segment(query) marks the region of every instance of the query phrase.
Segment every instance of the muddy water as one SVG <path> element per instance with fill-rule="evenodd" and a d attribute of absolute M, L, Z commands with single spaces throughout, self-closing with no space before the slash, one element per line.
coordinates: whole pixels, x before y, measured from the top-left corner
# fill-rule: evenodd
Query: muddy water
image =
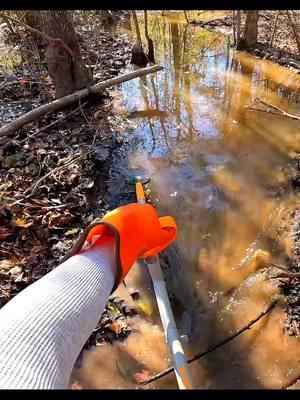
<path fill-rule="evenodd" d="M 264 107 L 254 102 L 256 98 L 271 103 L 291 113 L 299 113 L 300 77 L 284 68 L 231 49 L 226 36 L 185 24 L 183 16 L 175 13 L 165 15 L 149 14 L 149 33 L 154 43 L 156 61 L 165 68 L 162 72 L 122 84 L 122 94 L 127 116 L 135 121 L 137 127 L 131 135 L 140 140 L 140 146 L 130 154 L 124 163 L 134 170 L 152 177 L 152 198 L 161 212 L 173 215 L 179 227 L 179 235 L 176 242 L 177 258 L 167 275 L 168 289 L 176 309 L 176 319 L 182 331 L 188 335 L 189 342 L 185 344 L 188 355 L 210 346 L 244 325 L 259 314 L 278 290 L 272 280 L 267 279 L 266 263 L 271 259 L 279 263 L 283 261 L 287 249 L 278 237 L 276 228 L 282 211 L 299 199 L 285 189 L 284 182 L 294 172 L 287 167 L 289 156 L 300 147 L 299 122 L 269 113 L 251 110 L 247 107 Z M 279 388 L 300 373 L 300 348 L 297 340 L 285 334 L 282 325 L 283 309 L 279 306 L 237 339 L 191 365 L 197 388 Z M 140 312 L 134 324 L 136 330 L 125 342 L 114 345 L 105 345 L 86 355 L 79 380 L 84 388 L 134 388 L 133 374 L 145 369 L 154 374 L 170 365 L 169 355 L 163 336 L 148 274 L 143 266 L 137 264 L 129 274 L 125 287 L 119 289 L 119 294 L 138 307 Z M 155 388 L 176 388 L 174 375 L 156 382 Z M 129 295 L 130 290 L 140 290 L 141 303 L 134 303 Z"/>

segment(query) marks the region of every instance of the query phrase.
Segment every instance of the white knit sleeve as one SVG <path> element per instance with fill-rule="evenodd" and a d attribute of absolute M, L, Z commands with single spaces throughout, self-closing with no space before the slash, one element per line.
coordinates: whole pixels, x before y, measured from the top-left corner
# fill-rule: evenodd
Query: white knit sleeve
<path fill-rule="evenodd" d="M 112 244 L 104 249 L 93 249 L 72 257 L 42 278 L 25 289 L 14 298 L 0 310 L 0 388 L 37 389 L 59 389 L 68 388 L 71 373 L 75 362 L 83 346 L 95 327 L 102 313 L 113 286 L 115 273 L 114 269 Z"/>

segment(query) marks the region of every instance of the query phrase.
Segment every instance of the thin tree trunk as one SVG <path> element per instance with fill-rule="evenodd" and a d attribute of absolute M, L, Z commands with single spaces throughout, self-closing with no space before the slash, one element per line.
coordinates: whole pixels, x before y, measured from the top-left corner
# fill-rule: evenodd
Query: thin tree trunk
<path fill-rule="evenodd" d="M 186 10 L 183 10 L 185 18 L 187 23 L 189 23 L 189 20 Z"/>
<path fill-rule="evenodd" d="M 277 26 L 278 18 L 280 14 L 280 12 L 282 11 L 278 10 L 275 18 L 274 25 L 272 32 L 271 38 L 269 43 L 271 47 L 273 44 L 273 42 Z"/>
<path fill-rule="evenodd" d="M 288 9 L 286 12 L 288 19 L 293 31 L 297 45 L 298 49 L 298 52 L 300 52 L 300 41 L 299 34 L 296 27 L 295 26 L 294 22 L 293 22 L 291 17 L 290 12 Z"/>
<path fill-rule="evenodd" d="M 238 10 L 236 12 L 236 31 L 237 39 L 236 43 L 238 44 L 240 40 L 241 34 L 241 12 L 242 11 Z"/>
<path fill-rule="evenodd" d="M 137 39 L 137 43 L 138 42 L 142 44 L 141 34 L 140 32 L 138 20 L 135 10 L 132 10 L 133 19 L 135 27 L 136 35 Z"/>
<path fill-rule="evenodd" d="M 135 10 L 132 10 L 132 14 L 136 32 L 137 42 L 133 45 L 132 50 L 132 52 L 131 63 L 141 67 L 145 67 L 148 63 L 148 59 L 143 50 L 141 35 L 137 16 Z"/>
<path fill-rule="evenodd" d="M 232 12 L 232 17 L 233 23 L 232 28 L 233 26 L 233 43 L 235 47 L 237 42 L 236 37 L 236 12 L 234 9 Z"/>
<path fill-rule="evenodd" d="M 155 63 L 154 51 L 154 47 L 153 42 L 149 35 L 148 29 L 148 25 L 147 10 L 144 10 L 145 29 L 145 36 L 148 43 L 148 56 L 147 54 L 148 59 L 151 63 Z"/>

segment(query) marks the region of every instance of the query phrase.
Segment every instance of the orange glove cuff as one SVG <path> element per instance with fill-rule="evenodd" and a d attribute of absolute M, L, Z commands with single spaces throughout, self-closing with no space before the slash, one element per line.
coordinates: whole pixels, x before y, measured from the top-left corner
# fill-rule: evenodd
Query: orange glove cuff
<path fill-rule="evenodd" d="M 86 238 L 86 246 L 93 246 L 99 237 L 105 235 L 115 236 L 115 257 L 118 270 L 115 288 L 126 275 L 137 258 L 146 258 L 156 255 L 170 244 L 175 238 L 177 234 L 177 227 L 173 218 L 168 216 L 163 217 L 159 217 L 155 209 L 149 204 L 143 204 L 134 203 L 120 207 L 106 214 L 101 221 L 90 230 Z"/>

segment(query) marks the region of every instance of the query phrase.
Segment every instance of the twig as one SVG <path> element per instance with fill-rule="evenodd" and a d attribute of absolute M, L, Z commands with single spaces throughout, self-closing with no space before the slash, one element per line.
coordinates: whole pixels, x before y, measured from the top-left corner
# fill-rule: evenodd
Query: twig
<path fill-rule="evenodd" d="M 26 12 L 25 10 L 25 12 L 19 19 L 21 22 L 25 16 L 26 16 L 29 11 L 28 9 Z"/>
<path fill-rule="evenodd" d="M 0 16 L 4 18 L 6 18 L 22 26 L 28 30 L 29 31 L 45 39 L 50 42 L 54 40 L 53 38 L 46 34 L 36 29 L 21 21 L 2 12 L 0 12 Z"/>
<path fill-rule="evenodd" d="M 0 12 L 0 16 L 5 17 L 9 19 L 22 26 L 29 31 L 41 37 L 47 41 L 51 43 L 52 42 L 61 42 L 64 46 L 65 48 L 68 52 L 70 56 L 74 59 L 74 53 L 71 49 L 62 39 L 58 38 L 53 38 L 37 29 L 32 27 L 29 25 L 13 17 L 7 15 L 2 12 Z"/>
<path fill-rule="evenodd" d="M 287 389 L 297 383 L 300 379 L 300 374 L 297 375 L 297 376 L 292 379 L 286 384 L 281 387 L 281 389 Z"/>
<path fill-rule="evenodd" d="M 272 276 L 271 279 L 284 278 L 299 278 L 300 276 L 300 271 L 298 272 L 287 271 L 283 272 L 279 274 Z"/>
<path fill-rule="evenodd" d="M 247 330 L 251 328 L 251 326 L 261 319 L 264 316 L 273 309 L 278 301 L 278 299 L 275 299 L 254 319 L 249 322 L 242 328 L 237 331 L 233 334 L 223 339 L 218 343 L 210 347 L 203 351 L 198 353 L 188 360 L 187 362 L 190 363 L 212 352 L 218 348 L 224 345 L 238 336 Z M 169 374 L 175 370 L 171 367 L 160 373 L 155 375 L 149 379 L 141 382 L 138 384 L 143 385 L 148 384 L 157 380 Z"/>
<path fill-rule="evenodd" d="M 253 107 L 244 107 L 250 110 L 259 111 L 270 113 L 278 115 L 287 117 L 292 119 L 299 120 L 300 120 L 300 116 L 298 116 L 291 114 L 287 113 L 278 107 L 272 104 L 266 102 L 256 97 L 254 101 L 256 101 L 268 107 L 275 109 L 276 110 L 280 112 L 276 113 L 268 110 L 265 110 Z"/>
<path fill-rule="evenodd" d="M 275 275 L 272 276 L 268 279 L 274 279 L 288 277 L 292 278 L 296 278 L 300 277 L 300 270 L 299 272 L 295 272 L 291 271 L 286 268 L 282 267 L 272 263 L 269 263 L 270 265 L 283 271 L 285 272 Z"/>
<path fill-rule="evenodd" d="M 284 116 L 284 115 L 279 113 L 268 110 L 266 110 L 262 109 L 249 106 L 245 106 L 246 109 L 252 111 L 264 112 L 265 113 L 272 114 L 280 116 Z"/>
<path fill-rule="evenodd" d="M 30 191 L 29 197 L 33 195 L 42 181 L 53 174 L 75 162 L 92 152 L 92 149 L 90 149 L 82 155 L 72 159 L 66 163 L 60 166 L 55 168 L 45 175 L 38 180 L 34 185 L 32 189 L 28 189 L 23 193 L 26 195 L 26 199 L 29 191 Z"/>
<path fill-rule="evenodd" d="M 37 188 L 41 183 L 43 180 L 60 170 L 66 167 L 84 157 L 93 151 L 90 147 L 90 149 L 82 155 L 74 158 L 70 160 L 66 163 L 60 166 L 55 168 L 45 175 L 38 180 L 34 185 L 32 189 L 28 189 L 23 193 L 24 197 L 20 198 L 22 199 L 17 200 L 11 204 L 10 203 L 10 207 L 17 204 L 21 204 L 22 200 L 24 200 L 30 198 L 35 192 Z M 30 193 L 27 192 L 31 191 L 30 192 Z"/>
<path fill-rule="evenodd" d="M 274 25 L 272 32 L 271 38 L 269 44 L 271 47 L 273 44 L 273 42 L 277 26 L 277 22 L 280 14 L 281 12 L 282 11 L 278 10 L 275 18 Z"/>
<path fill-rule="evenodd" d="M 88 124 L 90 128 L 92 127 L 92 123 L 87 117 L 83 109 L 83 105 L 81 103 L 81 99 L 79 99 L 79 108 L 84 118 Z"/>
<path fill-rule="evenodd" d="M 40 133 L 44 132 L 44 131 L 53 126 L 59 123 L 76 113 L 80 108 L 81 107 L 77 107 L 77 108 L 69 113 L 66 114 L 60 118 L 57 119 L 46 126 L 39 129 L 32 134 L 26 137 L 26 138 L 19 142 L 21 144 Z M 81 105 L 84 106 L 89 102 L 85 102 Z"/>
<path fill-rule="evenodd" d="M 185 18 L 187 23 L 189 23 L 189 20 L 186 10 L 183 10 Z"/>
<path fill-rule="evenodd" d="M 291 272 L 286 268 L 282 267 L 276 264 L 270 262 L 269 264 L 272 266 L 281 270 Z"/>
<path fill-rule="evenodd" d="M 70 206 L 70 204 L 64 204 L 52 206 L 42 206 L 27 204 L 23 204 L 28 208 L 41 208 L 39 209 L 47 211 L 49 210 L 63 208 Z"/>

